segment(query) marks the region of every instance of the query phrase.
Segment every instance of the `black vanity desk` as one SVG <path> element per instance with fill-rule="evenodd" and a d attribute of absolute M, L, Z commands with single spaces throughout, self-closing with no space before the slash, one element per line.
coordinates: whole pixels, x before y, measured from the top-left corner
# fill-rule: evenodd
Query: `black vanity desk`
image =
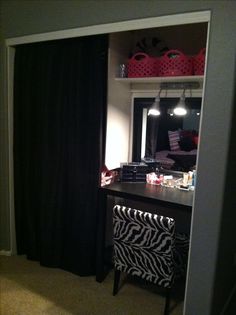
<path fill-rule="evenodd" d="M 106 224 L 107 202 L 107 196 L 113 196 L 120 197 L 126 199 L 148 203 L 150 203 L 167 208 L 175 209 L 177 211 L 191 213 L 192 209 L 193 195 L 193 191 L 184 191 L 174 188 L 163 187 L 160 185 L 151 185 L 146 183 L 134 182 L 118 182 L 99 188 L 98 217 L 98 228 L 97 245 L 96 268 L 96 281 L 102 282 L 106 276 L 107 272 L 105 269 L 105 238 Z"/>

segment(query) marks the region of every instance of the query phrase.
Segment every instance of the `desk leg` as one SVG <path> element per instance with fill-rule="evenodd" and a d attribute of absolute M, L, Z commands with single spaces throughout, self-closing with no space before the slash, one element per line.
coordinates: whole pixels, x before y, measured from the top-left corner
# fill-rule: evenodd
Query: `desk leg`
<path fill-rule="evenodd" d="M 100 190 L 98 196 L 98 222 L 97 237 L 97 241 L 96 262 L 96 281 L 98 282 L 102 282 L 105 278 L 106 277 L 104 257 L 105 255 L 105 239 L 106 223 L 107 203 L 107 194 L 103 192 L 105 191 Z"/>

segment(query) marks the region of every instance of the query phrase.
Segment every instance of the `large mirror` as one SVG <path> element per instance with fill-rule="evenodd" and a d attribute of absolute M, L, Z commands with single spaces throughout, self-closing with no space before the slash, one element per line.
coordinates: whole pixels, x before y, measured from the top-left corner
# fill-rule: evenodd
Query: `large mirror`
<path fill-rule="evenodd" d="M 202 99 L 197 97 L 190 97 L 185 99 L 187 110 L 187 114 L 183 116 L 177 116 L 173 114 L 173 110 L 178 102 L 179 98 L 161 98 L 160 104 L 161 116 L 154 116 L 148 115 L 148 111 L 154 100 L 153 98 L 134 98 L 134 113 L 133 136 L 132 160 L 138 162 L 142 161 L 151 162 L 157 162 L 159 166 L 165 169 L 179 171 L 187 171 L 195 169 L 197 152 L 199 125 L 201 109 L 201 103 Z"/>

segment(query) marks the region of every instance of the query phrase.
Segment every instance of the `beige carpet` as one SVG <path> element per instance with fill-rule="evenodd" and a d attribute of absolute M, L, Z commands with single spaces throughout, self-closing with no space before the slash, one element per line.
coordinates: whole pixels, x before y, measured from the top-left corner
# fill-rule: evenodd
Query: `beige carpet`
<path fill-rule="evenodd" d="M 109 274 L 103 283 L 97 283 L 94 277 L 80 277 L 65 271 L 59 269 L 47 268 L 40 266 L 38 262 L 33 262 L 28 260 L 23 256 L 0 256 L 0 314 L 3 315 L 144 315 L 149 314 L 162 315 L 164 303 L 164 298 L 159 289 L 152 286 L 148 286 L 135 282 L 131 279 L 126 279 L 117 296 L 112 297 L 113 273 Z M 173 309 L 170 315 L 182 315 L 182 311 L 183 303 L 178 301 L 180 289 L 178 289 L 172 300 Z"/>

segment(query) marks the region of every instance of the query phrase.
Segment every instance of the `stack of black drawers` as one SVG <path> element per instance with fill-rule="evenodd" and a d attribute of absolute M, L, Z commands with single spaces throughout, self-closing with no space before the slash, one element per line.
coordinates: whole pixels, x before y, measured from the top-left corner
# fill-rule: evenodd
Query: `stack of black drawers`
<path fill-rule="evenodd" d="M 132 182 L 145 182 L 146 180 L 146 174 L 150 172 L 150 168 L 147 164 L 143 163 L 133 162 L 131 163 L 123 164 L 121 168 L 121 175 L 120 177 L 121 181 Z"/>

